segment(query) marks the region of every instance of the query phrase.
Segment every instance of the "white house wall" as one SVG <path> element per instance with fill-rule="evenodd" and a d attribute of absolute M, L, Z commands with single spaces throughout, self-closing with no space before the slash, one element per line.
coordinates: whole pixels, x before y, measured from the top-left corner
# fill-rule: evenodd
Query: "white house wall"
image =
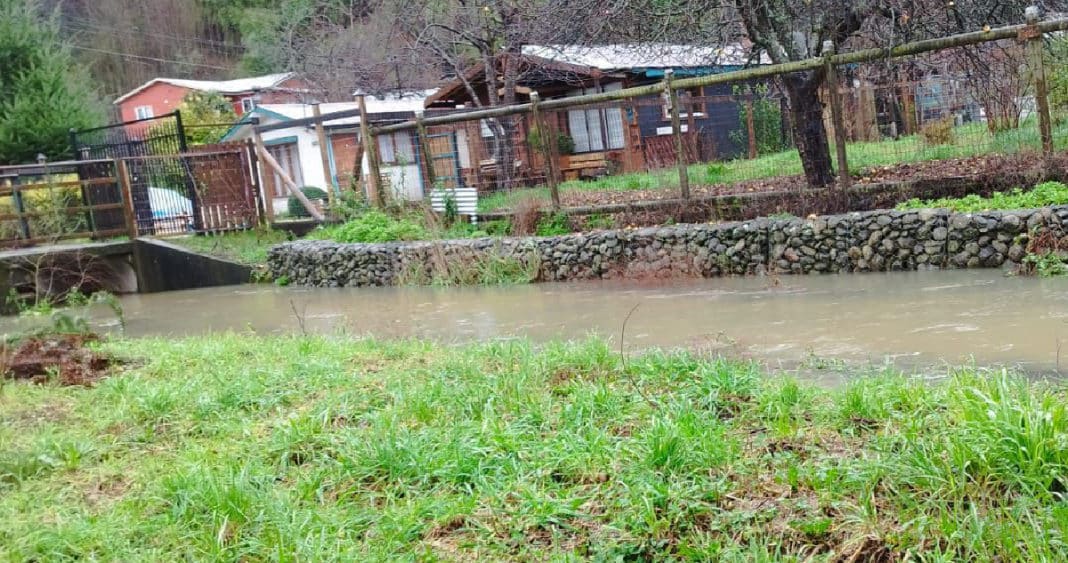
<path fill-rule="evenodd" d="M 295 137 L 297 141 L 297 148 L 304 186 L 311 186 L 326 190 L 330 184 L 324 175 L 317 136 L 314 131 L 310 131 L 304 127 L 295 127 L 293 128 L 269 131 L 262 134 L 265 145 L 271 145 L 273 141 Z M 284 213 L 288 211 L 288 197 L 274 197 L 272 201 L 275 214 Z"/>

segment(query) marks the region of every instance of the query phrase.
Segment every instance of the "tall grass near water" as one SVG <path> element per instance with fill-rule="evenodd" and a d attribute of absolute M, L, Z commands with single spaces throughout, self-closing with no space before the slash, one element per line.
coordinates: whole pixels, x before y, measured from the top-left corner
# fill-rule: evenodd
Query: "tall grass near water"
<path fill-rule="evenodd" d="M 1068 505 L 1063 499 L 1068 425 L 1062 386 L 1025 380 L 1008 372 L 963 368 L 934 383 L 887 370 L 860 373 L 842 388 L 828 389 L 765 371 L 759 364 L 676 352 L 650 352 L 622 361 L 613 345 L 599 340 L 534 346 L 519 340 L 449 348 L 415 341 L 389 342 L 331 337 L 265 337 L 248 334 L 218 334 L 203 337 L 109 341 L 103 350 L 131 360 L 127 367 L 89 389 L 7 382 L 0 399 L 0 560 L 108 559 L 461 560 L 633 559 L 778 560 L 1065 560 Z"/>

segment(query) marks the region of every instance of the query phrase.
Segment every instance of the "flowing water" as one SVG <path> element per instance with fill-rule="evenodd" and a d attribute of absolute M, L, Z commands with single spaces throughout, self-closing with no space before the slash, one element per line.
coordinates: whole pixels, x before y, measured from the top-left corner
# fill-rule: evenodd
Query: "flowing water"
<path fill-rule="evenodd" d="M 618 341 L 625 317 L 638 304 L 627 324 L 625 342 L 628 349 L 682 346 L 748 356 L 771 362 L 822 362 L 824 357 L 860 362 L 924 365 L 969 362 L 1012 365 L 1034 373 L 1060 370 L 1060 342 L 1065 342 L 1064 360 L 1068 370 L 1068 280 L 1007 277 L 997 270 L 916 272 L 887 274 L 761 278 L 751 277 L 669 282 L 655 285 L 627 282 L 535 285 L 480 288 L 412 288 L 307 289 L 254 285 L 122 297 L 129 335 L 184 335 L 216 331 L 299 332 L 300 317 L 307 332 L 345 332 L 386 338 L 416 337 L 448 342 L 464 342 L 524 336 L 534 341 L 581 338 L 593 334 Z M 94 323 L 107 325 L 106 310 L 93 311 Z M 0 330 L 13 330 L 15 321 L 5 320 Z"/>

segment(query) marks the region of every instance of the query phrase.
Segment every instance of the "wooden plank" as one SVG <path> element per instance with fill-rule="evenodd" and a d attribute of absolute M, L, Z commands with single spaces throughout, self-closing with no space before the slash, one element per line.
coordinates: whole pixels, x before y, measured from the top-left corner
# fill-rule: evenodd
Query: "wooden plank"
<path fill-rule="evenodd" d="M 556 159 L 556 152 L 552 149 L 555 132 L 550 131 L 540 114 L 539 107 L 540 98 L 537 92 L 531 92 L 530 96 L 532 110 L 533 126 L 539 133 L 540 140 L 546 161 L 549 169 L 546 175 L 546 180 L 550 193 L 551 205 L 553 210 L 559 210 L 561 206 L 560 196 L 558 186 L 555 175 L 553 172 L 551 163 Z"/>
<path fill-rule="evenodd" d="M 232 149 L 221 150 L 182 152 L 172 154 L 156 155 L 142 155 L 127 157 L 127 160 L 138 160 L 142 161 L 157 160 L 172 160 L 186 158 L 190 158 L 231 155 L 240 153 L 242 149 L 236 143 Z"/>
<path fill-rule="evenodd" d="M 104 211 L 122 209 L 126 206 L 122 203 L 114 203 L 112 204 L 104 204 L 84 206 L 68 207 L 58 211 L 38 212 L 28 212 L 0 214 L 0 221 L 7 221 L 16 220 L 24 218 L 32 218 L 46 216 L 51 216 L 56 214 L 73 215 L 81 213 L 96 211 Z"/>
<path fill-rule="evenodd" d="M 0 239 L 0 246 L 28 246 L 43 243 L 52 243 L 64 240 L 83 238 L 100 237 L 110 237 L 128 234 L 124 228 L 99 231 L 88 231 L 73 233 L 66 233 L 61 235 L 46 237 L 38 237 L 30 239 Z"/>
<path fill-rule="evenodd" d="M 249 186 L 251 190 L 247 191 L 248 201 L 248 205 L 254 210 L 256 222 L 262 225 L 266 225 L 266 211 L 261 212 L 262 208 L 257 204 L 257 200 L 262 198 L 262 195 L 259 170 L 259 161 L 256 153 L 255 144 L 252 139 L 245 140 L 245 149 L 248 160 L 243 164 L 247 167 L 244 172 L 248 174 Z"/>
<path fill-rule="evenodd" d="M 329 157 L 327 145 L 327 138 L 323 124 L 320 107 L 318 103 L 313 105 L 313 116 L 315 119 L 315 129 L 319 146 L 319 152 L 324 175 L 325 186 L 328 196 L 329 208 L 334 209 L 336 202 L 336 188 L 333 182 L 329 161 Z"/>
<path fill-rule="evenodd" d="M 264 208 L 266 226 L 270 227 L 274 221 L 273 198 L 276 190 L 274 184 L 274 175 L 270 169 L 263 165 L 264 161 L 259 155 L 266 152 L 262 137 L 258 131 L 254 131 L 253 135 L 255 151 L 259 165 L 257 168 L 261 175 L 262 182 L 261 191 Z"/>
<path fill-rule="evenodd" d="M 20 184 L 0 189 L 0 196 L 11 196 L 13 191 L 30 191 L 43 189 L 93 186 L 102 185 L 113 185 L 117 179 L 110 177 L 83 180 L 46 183 Z"/>
<path fill-rule="evenodd" d="M 682 199 L 686 200 L 690 199 L 687 162 L 681 124 L 678 90 L 673 87 L 674 75 L 672 69 L 667 69 L 665 73 L 664 86 L 669 95 L 671 110 L 671 120 L 676 152 L 676 166 L 678 170 L 680 191 Z"/>
<path fill-rule="evenodd" d="M 1038 8 L 1030 7 L 1025 12 L 1028 24 L 1026 31 L 1021 35 L 1031 35 L 1027 42 L 1035 89 L 1036 107 L 1039 119 L 1039 129 L 1043 154 L 1047 160 L 1053 155 L 1052 125 L 1044 61 L 1044 43 L 1042 34 L 1037 27 L 1039 15 Z"/>
<path fill-rule="evenodd" d="M 420 163 L 426 190 L 434 190 L 437 184 L 436 177 L 428 140 L 426 128 L 423 124 L 423 112 L 418 112 L 416 118 L 417 127 L 416 128 L 420 159 Z"/>
<path fill-rule="evenodd" d="M 369 123 L 369 117 L 366 110 L 365 96 L 359 95 L 357 99 L 360 117 L 361 141 L 368 159 L 369 167 L 369 175 L 367 187 L 368 199 L 372 205 L 380 208 L 384 206 L 384 198 L 381 188 L 381 176 L 377 143 Z"/>
<path fill-rule="evenodd" d="M 269 169 L 273 169 L 274 173 L 286 184 L 290 192 L 305 208 L 312 217 L 319 221 L 323 221 L 325 217 L 300 189 L 295 182 L 276 161 L 273 156 L 264 149 L 259 154 L 261 161 L 267 165 Z"/>
<path fill-rule="evenodd" d="M 125 160 L 117 160 L 117 170 L 119 178 L 121 195 L 124 203 L 124 217 L 128 234 L 131 240 L 136 239 L 139 234 L 137 226 L 136 217 L 132 194 L 132 186 L 128 166 Z"/>
<path fill-rule="evenodd" d="M 86 160 L 72 160 L 49 162 L 43 165 L 39 164 L 7 165 L 0 166 L 0 174 L 5 174 L 9 172 L 17 173 L 21 171 L 26 175 L 45 174 L 51 174 L 50 170 L 56 168 L 73 167 L 92 164 L 112 163 L 112 159 L 88 159 Z"/>

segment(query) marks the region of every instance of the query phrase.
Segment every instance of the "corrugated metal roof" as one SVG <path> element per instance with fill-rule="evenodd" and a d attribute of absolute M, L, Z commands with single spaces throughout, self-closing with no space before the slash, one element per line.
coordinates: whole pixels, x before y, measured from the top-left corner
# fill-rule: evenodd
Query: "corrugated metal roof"
<path fill-rule="evenodd" d="M 267 75 L 230 80 L 216 81 L 192 80 L 164 78 L 156 79 L 172 84 L 191 89 L 205 91 L 213 91 L 223 93 L 237 93 L 270 88 L 278 85 L 294 75 L 291 73 L 279 73 Z"/>
<path fill-rule="evenodd" d="M 644 43 L 588 46 L 584 45 L 528 45 L 523 47 L 522 53 L 571 64 L 591 67 L 606 71 L 613 71 L 650 68 L 684 68 L 726 66 L 742 66 L 750 63 L 751 51 L 739 43 L 719 47 L 665 44 L 661 43 Z M 770 59 L 762 53 L 759 64 L 770 64 Z"/>

